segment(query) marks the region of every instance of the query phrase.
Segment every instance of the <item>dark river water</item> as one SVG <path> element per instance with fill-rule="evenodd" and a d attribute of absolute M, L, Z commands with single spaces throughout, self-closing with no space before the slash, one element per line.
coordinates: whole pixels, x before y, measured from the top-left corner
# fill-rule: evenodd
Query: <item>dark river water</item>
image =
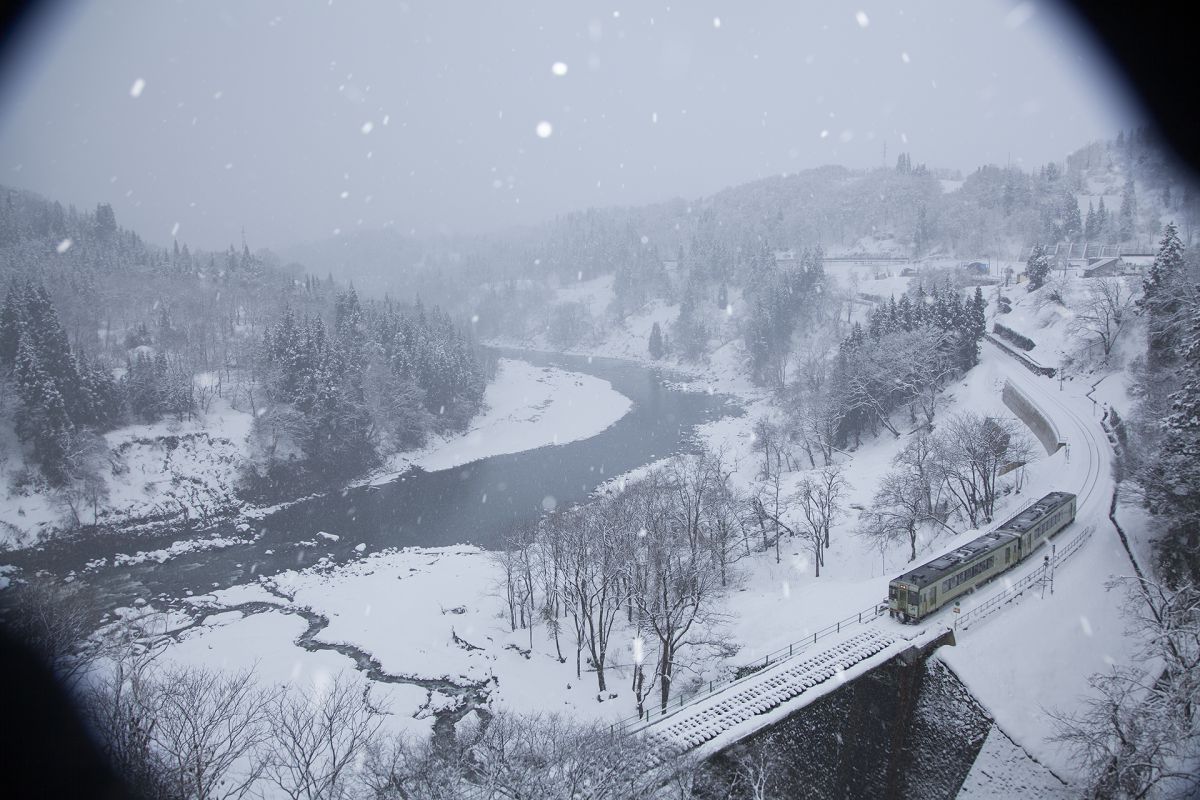
<path fill-rule="evenodd" d="M 99 591 L 107 609 L 130 604 L 137 598 L 176 597 L 192 592 L 198 594 L 311 564 L 324 556 L 341 563 L 360 556 L 354 548 L 362 542 L 367 552 L 389 547 L 437 546 L 468 542 L 492 549 L 511 525 L 538 519 L 549 504 L 568 505 L 585 499 L 602 481 L 662 457 L 692 450 L 695 425 L 741 411 L 726 397 L 667 388 L 664 375 L 634 363 L 619 360 L 500 350 L 500 356 L 520 359 L 541 366 L 555 366 L 604 378 L 634 403 L 623 419 L 598 435 L 581 441 L 490 458 L 434 473 L 414 469 L 385 485 L 359 487 L 299 502 L 255 522 L 256 540 L 218 549 L 188 553 L 163 562 L 112 567 L 111 555 L 156 549 L 182 537 L 178 533 L 144 537 L 117 533 L 52 543 L 43 549 L 6 554 L 0 559 L 29 571 L 45 570 L 56 575 L 82 571 L 89 560 L 107 557 L 109 564 L 80 576 Z M 316 535 L 322 531 L 338 536 L 336 541 Z"/>

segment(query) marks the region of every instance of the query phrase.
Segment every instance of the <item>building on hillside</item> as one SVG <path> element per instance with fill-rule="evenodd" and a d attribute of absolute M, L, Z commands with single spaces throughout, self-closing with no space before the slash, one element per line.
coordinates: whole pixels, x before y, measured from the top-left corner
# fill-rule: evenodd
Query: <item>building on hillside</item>
<path fill-rule="evenodd" d="M 1131 276 L 1139 276 L 1143 274 L 1145 265 L 1140 259 L 1129 259 L 1119 256 L 1093 260 L 1084 270 L 1082 274 L 1084 278 Z"/>

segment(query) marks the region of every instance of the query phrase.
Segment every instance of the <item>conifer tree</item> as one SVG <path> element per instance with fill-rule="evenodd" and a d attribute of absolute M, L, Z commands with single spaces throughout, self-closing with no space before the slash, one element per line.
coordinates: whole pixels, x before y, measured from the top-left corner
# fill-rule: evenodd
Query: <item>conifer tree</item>
<path fill-rule="evenodd" d="M 18 348 L 15 369 L 18 396 L 22 400 L 16 416 L 16 427 L 19 438 L 31 446 L 33 459 L 40 467 L 44 476 L 54 486 L 61 486 L 69 480 L 70 474 L 68 460 L 73 429 L 64 400 L 51 379 L 43 369 L 29 336 L 22 336 Z"/>
<path fill-rule="evenodd" d="M 1169 567 L 1176 569 L 1183 567 L 1191 571 L 1191 580 L 1200 579 L 1200 301 L 1193 299 L 1190 304 L 1190 322 L 1186 336 L 1188 345 L 1180 366 L 1183 381 L 1181 388 L 1171 396 L 1172 413 L 1162 424 L 1164 435 L 1157 460 L 1150 466 L 1144 485 L 1148 504 L 1153 511 L 1166 514 L 1173 520 L 1165 544 Z"/>
<path fill-rule="evenodd" d="M 1136 232 L 1135 227 L 1136 206 L 1135 191 L 1133 181 L 1129 180 L 1126 184 L 1123 193 L 1117 224 L 1120 241 L 1129 242 L 1133 240 Z"/>
<path fill-rule="evenodd" d="M 1147 315 L 1148 341 L 1148 360 L 1151 366 L 1161 367 L 1172 362 L 1176 356 L 1176 350 L 1180 342 L 1180 330 L 1186 322 L 1180 319 L 1185 285 L 1184 247 L 1179 237 L 1174 223 L 1168 223 L 1160 243 L 1159 250 L 1143 282 L 1143 296 L 1139 301 L 1139 306 Z"/>
<path fill-rule="evenodd" d="M 664 354 L 664 347 L 662 333 L 659 323 L 655 322 L 652 327 L 649 337 L 648 349 L 651 357 L 656 360 L 661 359 Z"/>
<path fill-rule="evenodd" d="M 1061 212 L 1062 216 L 1061 233 L 1062 237 L 1070 241 L 1076 241 L 1083 232 L 1083 224 L 1081 218 L 1077 198 L 1069 191 L 1065 191 L 1061 198 Z"/>
<path fill-rule="evenodd" d="M 1029 283 L 1029 291 L 1033 291 L 1042 287 L 1045 283 L 1049 276 L 1051 267 L 1049 258 L 1043 245 L 1036 243 L 1026 264 L 1026 273 Z"/>

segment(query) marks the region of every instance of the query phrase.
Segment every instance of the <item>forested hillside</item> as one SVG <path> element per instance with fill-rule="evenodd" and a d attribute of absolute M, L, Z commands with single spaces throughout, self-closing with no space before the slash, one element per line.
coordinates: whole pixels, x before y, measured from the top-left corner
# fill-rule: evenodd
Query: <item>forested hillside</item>
<path fill-rule="evenodd" d="M 159 249 L 119 226 L 109 205 L 84 213 L 24 192 L 4 189 L 0 207 L 0 385 L 4 401 L 0 408 L 0 470 L 9 493 L 75 497 L 67 503 L 79 523 L 80 495 L 98 522 L 112 478 L 127 468 L 103 434 L 131 426 L 138 442 L 152 441 L 164 432 L 151 426 L 161 421 L 186 421 L 205 431 L 209 412 L 220 408 L 253 422 L 253 437 L 232 444 L 240 463 L 222 465 L 228 481 L 243 476 L 236 491 L 265 500 L 337 484 L 375 465 L 382 456 L 421 444 L 430 432 L 458 429 L 479 410 L 488 370 L 472 338 L 437 308 L 360 299 L 352 287 L 280 267 L 270 253 L 252 254 L 246 245 L 219 253 L 191 252 L 185 244 Z"/>

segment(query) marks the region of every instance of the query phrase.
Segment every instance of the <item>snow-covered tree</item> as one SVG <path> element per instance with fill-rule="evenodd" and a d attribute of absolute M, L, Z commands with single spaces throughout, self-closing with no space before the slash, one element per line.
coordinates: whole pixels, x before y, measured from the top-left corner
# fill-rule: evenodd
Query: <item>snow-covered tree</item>
<path fill-rule="evenodd" d="M 1180 365 L 1181 386 L 1171 397 L 1170 415 L 1161 423 L 1162 437 L 1158 452 L 1152 456 L 1141 482 L 1148 504 L 1152 511 L 1165 515 L 1169 518 L 1168 537 L 1163 543 L 1165 557 L 1171 570 L 1200 576 L 1200 455 L 1200 302 L 1193 298 L 1188 304 L 1191 315 L 1191 324 L 1187 332 L 1188 346 Z"/>
<path fill-rule="evenodd" d="M 1126 182 L 1122 195 L 1122 200 L 1117 219 L 1117 233 L 1120 241 L 1125 242 L 1133 241 L 1136 234 L 1136 201 L 1134 185 L 1132 179 Z"/>
<path fill-rule="evenodd" d="M 1051 267 L 1050 259 L 1043 245 L 1035 244 L 1026 264 L 1026 273 L 1029 283 L 1029 291 L 1033 291 L 1042 287 L 1045 283 L 1050 273 Z"/>
<path fill-rule="evenodd" d="M 1114 584 L 1127 592 L 1125 610 L 1130 634 L 1139 644 L 1131 665 L 1115 667 L 1109 672 L 1093 675 L 1090 682 L 1094 692 L 1079 712 L 1054 714 L 1058 730 L 1056 739 L 1067 746 L 1087 775 L 1090 796 L 1112 798 L 1191 797 L 1200 785 L 1196 767 L 1200 762 L 1200 638 L 1200 590 L 1191 582 L 1172 588 L 1144 579 L 1124 578 Z"/>
<path fill-rule="evenodd" d="M 1062 238 L 1072 241 L 1078 240 L 1084 232 L 1084 228 L 1080 213 L 1077 199 L 1073 193 L 1068 191 L 1063 193 L 1060 200 L 1061 206 L 1061 217 L 1062 221 L 1060 230 Z"/>
<path fill-rule="evenodd" d="M 1174 223 L 1168 223 L 1164 230 L 1158 252 L 1143 282 L 1143 293 L 1138 306 L 1146 312 L 1148 335 L 1148 360 L 1152 366 L 1164 366 L 1173 362 L 1177 355 L 1181 332 L 1188 323 L 1184 313 L 1187 288 L 1185 280 L 1184 246 L 1180 240 Z"/>

